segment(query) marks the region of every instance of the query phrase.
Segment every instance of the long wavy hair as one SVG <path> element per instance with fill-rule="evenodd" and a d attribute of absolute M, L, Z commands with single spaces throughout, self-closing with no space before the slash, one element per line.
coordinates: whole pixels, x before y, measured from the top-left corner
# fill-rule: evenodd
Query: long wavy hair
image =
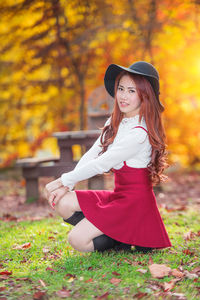
<path fill-rule="evenodd" d="M 139 114 L 139 123 L 141 120 L 143 116 L 147 126 L 149 141 L 152 147 L 151 160 L 146 168 L 149 170 L 150 179 L 153 185 L 158 185 L 161 181 L 165 181 L 168 177 L 161 173 L 169 166 L 167 162 L 166 142 L 166 137 L 164 128 L 162 123 L 161 114 L 164 110 L 160 104 L 156 97 L 153 89 L 150 83 L 144 76 L 136 74 L 132 74 L 123 70 L 117 77 L 115 81 L 115 99 L 114 106 L 113 110 L 111 114 L 111 120 L 110 124 L 103 127 L 100 141 L 102 149 L 99 155 L 100 155 L 107 151 L 108 146 L 112 144 L 118 131 L 119 124 L 125 115 L 120 111 L 117 100 L 116 94 L 119 82 L 123 75 L 127 75 L 135 81 L 136 87 L 141 103 Z M 113 169 L 109 170 L 113 172 Z"/>

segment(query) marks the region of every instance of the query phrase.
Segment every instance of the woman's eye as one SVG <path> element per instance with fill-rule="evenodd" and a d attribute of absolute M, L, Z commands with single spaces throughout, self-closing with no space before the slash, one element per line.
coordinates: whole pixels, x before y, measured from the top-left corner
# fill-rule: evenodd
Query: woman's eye
<path fill-rule="evenodd" d="M 135 91 L 134 90 L 130 90 L 131 94 L 133 92 L 134 94 Z"/>
<path fill-rule="evenodd" d="M 120 87 L 118 87 L 118 90 L 122 90 L 122 88 Z"/>

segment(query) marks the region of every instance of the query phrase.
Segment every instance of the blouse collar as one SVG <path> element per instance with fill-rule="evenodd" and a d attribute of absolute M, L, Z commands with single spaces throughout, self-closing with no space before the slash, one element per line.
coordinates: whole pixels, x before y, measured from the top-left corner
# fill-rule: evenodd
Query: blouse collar
<path fill-rule="evenodd" d="M 124 117 L 121 121 L 122 124 L 126 124 L 129 123 L 127 124 L 134 122 L 134 121 L 138 121 L 139 119 L 139 114 L 136 115 L 132 117 Z M 143 116 L 142 119 L 143 121 Z"/>

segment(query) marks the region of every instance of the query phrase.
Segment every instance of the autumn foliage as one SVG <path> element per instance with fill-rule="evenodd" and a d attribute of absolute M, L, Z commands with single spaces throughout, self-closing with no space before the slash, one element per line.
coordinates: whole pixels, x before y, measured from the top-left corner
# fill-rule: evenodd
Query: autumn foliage
<path fill-rule="evenodd" d="M 0 52 L 1 56 L 0 71 L 0 163 L 1 167 L 11 166 L 17 158 L 39 155 L 39 151 L 50 152 L 56 155 L 58 151 L 55 139 L 51 136 L 54 131 L 87 129 L 87 99 L 92 90 L 103 83 L 103 78 L 106 67 L 111 63 L 127 66 L 138 60 L 143 60 L 153 63 L 159 71 L 161 88 L 160 98 L 166 109 L 163 116 L 166 129 L 169 157 L 171 163 L 177 163 L 183 166 L 199 168 L 200 164 L 200 136 L 199 132 L 200 114 L 200 90 L 199 86 L 200 66 L 199 50 L 200 46 L 200 8 L 199 1 L 163 0 L 126 1 L 97 0 L 85 1 L 71 0 L 67 1 L 59 0 L 31 0 L 12 0 L 0 2 Z"/>

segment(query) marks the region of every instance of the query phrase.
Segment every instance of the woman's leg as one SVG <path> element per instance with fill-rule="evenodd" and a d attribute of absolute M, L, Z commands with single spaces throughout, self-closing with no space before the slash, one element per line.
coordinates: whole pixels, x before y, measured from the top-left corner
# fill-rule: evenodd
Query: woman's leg
<path fill-rule="evenodd" d="M 68 240 L 72 247 L 77 250 L 81 252 L 91 252 L 95 250 L 93 239 L 94 239 L 99 236 L 104 235 L 102 231 L 101 231 L 85 218 L 79 222 L 69 233 L 68 236 Z"/>
<path fill-rule="evenodd" d="M 64 195 L 55 206 L 56 211 L 64 220 L 66 222 L 72 225 L 76 225 L 73 230 L 69 234 L 69 242 L 77 245 L 81 249 L 86 249 L 84 250 L 78 250 L 87 252 L 96 250 L 102 252 L 108 249 L 113 248 L 116 246 L 121 250 L 126 250 L 127 246 L 126 244 L 120 243 L 109 237 L 102 232 L 98 229 L 90 222 L 86 219 L 80 207 L 75 191 L 71 191 Z M 80 226 L 78 228 L 79 223 L 83 224 L 79 230 Z M 90 239 L 90 243 L 88 242 L 88 238 Z M 84 241 L 79 237 L 80 235 Z"/>
<path fill-rule="evenodd" d="M 64 219 L 66 220 L 71 217 L 76 212 L 81 212 L 81 208 L 80 208 L 79 204 L 75 191 L 70 191 L 72 192 L 67 192 L 58 202 L 55 206 L 54 208 L 58 215 L 59 215 Z"/>

